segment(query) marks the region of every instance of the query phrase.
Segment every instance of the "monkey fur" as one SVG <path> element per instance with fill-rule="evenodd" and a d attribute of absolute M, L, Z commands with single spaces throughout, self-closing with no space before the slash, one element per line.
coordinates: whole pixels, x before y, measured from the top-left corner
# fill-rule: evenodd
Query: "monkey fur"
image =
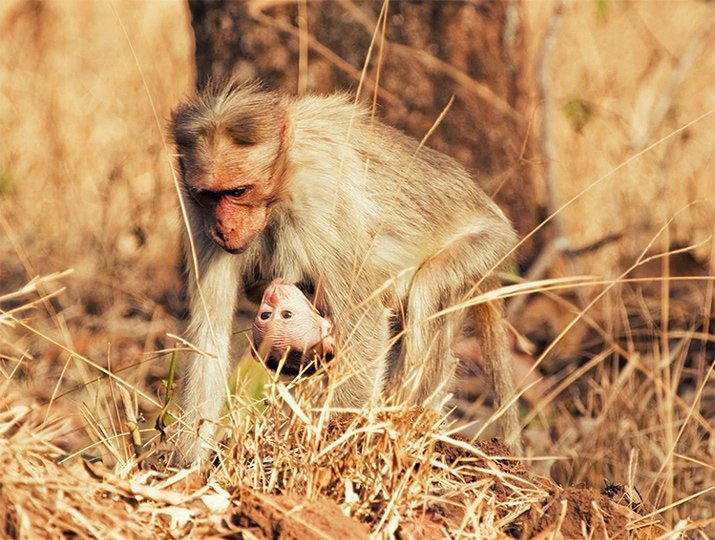
<path fill-rule="evenodd" d="M 507 264 L 517 238 L 506 216 L 454 159 L 419 144 L 407 135 L 372 118 L 367 108 L 342 95 L 292 97 L 264 90 L 257 84 L 231 81 L 208 87 L 174 111 L 170 127 L 177 150 L 182 196 L 188 214 L 187 255 L 189 312 L 188 337 L 197 349 L 186 358 L 182 393 L 183 425 L 177 447 L 184 465 L 201 461 L 211 448 L 215 425 L 228 392 L 232 323 L 237 299 L 258 283 L 276 279 L 320 285 L 321 302 L 334 327 L 336 357 L 331 364 L 332 407 L 360 407 L 368 403 L 416 405 L 440 409 L 457 363 L 451 347 L 466 315 L 474 317 L 496 407 L 504 407 L 514 399 L 509 347 L 501 302 L 479 303 L 463 309 L 450 309 L 499 284 L 496 275 Z M 518 449 L 520 437 L 515 405 L 504 409 L 499 422 L 509 444 Z"/>

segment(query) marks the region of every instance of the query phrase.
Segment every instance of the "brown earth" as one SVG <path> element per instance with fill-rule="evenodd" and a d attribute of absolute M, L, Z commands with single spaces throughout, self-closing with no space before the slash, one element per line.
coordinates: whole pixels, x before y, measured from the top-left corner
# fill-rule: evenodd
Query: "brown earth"
<path fill-rule="evenodd" d="M 333 501 L 322 499 L 309 502 L 293 495 L 266 495 L 239 488 L 237 492 L 240 502 L 238 510 L 230 516 L 230 526 L 238 532 L 249 532 L 257 538 L 289 540 L 321 538 L 369 538 L 369 529 L 366 524 L 344 515 Z M 543 501 L 542 507 L 532 509 L 507 532 L 513 538 L 582 538 L 626 538 L 628 518 L 634 516 L 632 509 L 593 488 L 581 487 L 562 488 L 545 479 L 538 480 L 551 489 L 551 495 Z M 400 525 L 398 538 L 435 538 L 446 537 L 446 530 L 456 530 L 464 517 L 446 505 L 435 505 L 426 509 L 423 515 Z M 494 461 L 481 459 L 481 465 L 497 464 L 501 471 L 534 482 L 537 478 L 528 473 L 519 461 L 502 459 Z M 487 454 L 502 456 L 508 455 L 508 450 L 498 438 L 487 441 L 477 441 L 476 446 Z M 434 450 L 448 463 L 455 464 L 466 456 L 453 447 L 437 444 Z M 635 538 L 650 539 L 664 534 L 667 530 L 652 523 L 634 532 Z M 498 481 L 492 489 L 496 499 L 506 503 L 511 493 Z M 476 478 L 465 478 L 465 483 L 479 480 Z"/>
<path fill-rule="evenodd" d="M 549 491 L 550 495 L 542 503 L 540 508 L 534 507 L 512 526 L 509 533 L 514 538 L 531 538 L 544 534 L 555 534 L 565 538 L 578 538 L 590 534 L 594 537 L 621 538 L 626 536 L 627 515 L 631 513 L 631 509 L 595 489 L 586 487 L 561 487 L 549 480 L 529 473 L 520 461 L 512 459 L 502 459 L 511 457 L 508 447 L 497 438 L 476 441 L 474 445 L 487 455 L 498 459 L 477 458 L 480 468 L 498 467 L 500 471 L 509 475 L 540 486 Z M 460 460 L 475 458 L 472 454 L 450 445 L 438 443 L 434 449 L 448 464 L 457 465 Z M 497 500 L 501 502 L 508 502 L 513 495 L 513 491 L 505 487 L 503 482 L 497 478 L 491 489 Z M 465 482 L 476 482 L 479 478 L 465 478 Z M 640 538 L 647 538 L 650 536 L 636 536 Z M 616 498 L 617 493 L 611 494 Z"/>
<path fill-rule="evenodd" d="M 668 532 L 651 517 L 651 509 L 621 485 L 610 483 L 602 491 L 584 486 L 562 487 L 550 480 L 530 473 L 498 439 L 472 441 L 443 434 L 441 417 L 423 408 L 379 414 L 373 419 L 351 414 L 340 414 L 328 425 L 316 447 L 301 445 L 297 436 L 286 440 L 298 444 L 289 455 L 302 452 L 326 456 L 300 468 L 283 466 L 274 442 L 267 441 L 273 459 L 265 459 L 260 448 L 252 447 L 255 459 L 249 460 L 242 453 L 227 455 L 209 482 L 197 472 L 116 468 L 79 459 L 57 464 L 64 456 L 49 442 L 64 429 L 49 424 L 41 428 L 42 411 L 19 403 L 6 386 L 0 385 L 0 524 L 0 537 L 104 536 L 95 531 L 111 531 L 125 537 L 214 537 L 271 539 L 366 538 L 377 529 L 392 539 L 453 538 L 482 511 L 493 515 L 488 530 L 498 530 L 513 538 L 623 538 L 654 539 Z M 275 471 L 280 478 L 273 487 L 230 474 L 222 476 L 220 472 L 233 466 L 263 477 Z M 394 498 L 395 486 L 409 476 L 413 491 Z M 289 484 L 306 472 L 325 478 L 312 484 Z M 357 497 L 351 502 L 345 495 L 344 483 L 352 479 Z M 391 530 L 384 521 L 386 516 L 395 516 Z M 307 485 L 312 485 L 312 495 L 306 495 Z"/>
<path fill-rule="evenodd" d="M 322 499 L 310 501 L 291 495 L 265 495 L 241 488 L 237 488 L 236 492 L 240 501 L 237 511 L 230 516 L 230 526 L 242 534 L 248 531 L 255 537 L 277 540 L 306 540 L 330 538 L 353 539 L 361 539 L 369 537 L 369 530 L 366 525 L 344 515 L 333 501 Z"/>
<path fill-rule="evenodd" d="M 648 511 L 642 505 L 633 503 L 619 484 L 610 484 L 601 491 L 585 486 L 562 487 L 548 479 L 531 474 L 520 461 L 513 457 L 508 447 L 497 438 L 471 441 L 459 436 L 452 436 L 461 446 L 439 440 L 434 443 L 432 458 L 457 471 L 464 465 L 469 464 L 461 478 L 465 485 L 489 482 L 491 495 L 507 509 L 514 496 L 514 485 L 536 486 L 548 494 L 539 505 L 533 506 L 513 522 L 507 533 L 514 538 L 626 538 L 630 532 L 635 538 L 649 539 L 657 537 L 667 531 L 652 520 L 637 527 L 627 525 Z M 235 526 L 247 528 L 260 538 L 320 538 L 324 533 L 331 537 L 359 538 L 369 536 L 366 525 L 343 515 L 334 502 L 324 499 L 308 504 L 293 495 L 261 495 L 239 488 L 240 510 L 231 520 Z M 398 538 L 432 538 L 447 537 L 446 531 L 458 529 L 466 516 L 448 501 L 427 506 L 421 515 L 400 524 Z M 378 415 L 377 422 L 395 422 L 408 432 L 420 431 L 421 426 L 427 431 L 437 418 L 434 413 L 416 408 L 405 413 Z M 327 427 L 326 442 L 336 441 L 347 429 L 364 424 L 365 419 L 345 412 L 335 417 Z M 300 509 L 300 519 L 293 516 Z M 381 441 L 373 439 L 373 444 L 380 445 Z M 478 455 L 469 447 L 478 449 Z"/>

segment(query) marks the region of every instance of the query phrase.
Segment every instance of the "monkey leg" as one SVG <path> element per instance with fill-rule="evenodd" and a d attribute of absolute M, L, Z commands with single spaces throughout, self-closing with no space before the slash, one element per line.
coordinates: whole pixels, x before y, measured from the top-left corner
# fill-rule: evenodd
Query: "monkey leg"
<path fill-rule="evenodd" d="M 435 267 L 430 270 L 424 268 L 415 276 L 408 292 L 407 305 L 401 354 L 393 359 L 386 395 L 395 400 L 395 404 L 418 405 L 440 410 L 444 396 L 448 392 L 457 361 L 452 351 L 451 346 L 463 316 L 461 312 L 437 315 L 453 304 L 451 291 L 442 289 L 436 286 L 440 271 Z"/>
<path fill-rule="evenodd" d="M 373 403 L 380 398 L 384 386 L 385 364 L 389 348 L 389 312 L 381 305 L 373 301 L 370 306 L 357 312 L 353 310 L 346 318 L 335 321 L 337 343 L 336 358 L 331 362 L 330 377 L 332 395 L 329 401 L 329 406 L 339 408 L 358 408 L 367 403 Z"/>
<path fill-rule="evenodd" d="M 439 409 L 457 364 L 452 348 L 453 341 L 464 319 L 465 309 L 459 306 L 474 295 L 473 286 L 480 283 L 480 291 L 494 285 L 495 279 L 489 276 L 511 244 L 511 230 L 496 227 L 487 221 L 476 223 L 468 233 L 457 236 L 443 245 L 442 249 L 423 263 L 413 277 L 407 293 L 407 310 L 405 324 L 404 353 L 391 374 L 391 387 L 402 403 L 417 404 Z M 514 395 L 508 339 L 500 301 L 476 306 L 472 311 L 476 318 L 478 336 L 483 353 L 488 378 L 497 408 L 506 406 Z M 504 435 L 513 448 L 518 449 L 519 431 L 516 407 L 512 406 L 502 412 L 499 423 Z"/>

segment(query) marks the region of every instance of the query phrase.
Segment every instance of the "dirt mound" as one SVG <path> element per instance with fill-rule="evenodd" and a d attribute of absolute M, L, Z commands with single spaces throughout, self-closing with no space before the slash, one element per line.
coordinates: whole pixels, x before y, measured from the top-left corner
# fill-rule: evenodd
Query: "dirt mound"
<path fill-rule="evenodd" d="M 546 502 L 542 510 L 544 512 L 536 524 L 535 532 L 554 532 L 559 531 L 565 538 L 577 538 L 586 532 L 601 537 L 616 538 L 625 536 L 627 521 L 623 513 L 619 512 L 614 503 L 606 496 L 592 489 L 583 487 L 570 487 L 560 492 L 554 493 Z"/>
<path fill-rule="evenodd" d="M 508 447 L 500 439 L 470 441 L 462 436 L 453 436 L 435 440 L 429 459 L 434 472 L 447 469 L 465 486 L 481 486 L 482 490 L 494 499 L 497 517 L 511 523 L 505 530 L 512 538 L 624 538 L 628 536 L 645 539 L 654 538 L 668 532 L 653 521 L 638 520 L 646 513 L 642 505 L 633 503 L 625 494 L 622 486 L 610 483 L 603 491 L 583 486 L 561 487 L 550 480 L 529 473 L 521 462 L 512 455 Z M 450 500 L 451 495 L 446 490 L 440 502 L 435 502 L 425 507 L 423 512 L 401 522 L 398 534 L 408 538 L 447 537 L 446 531 L 459 530 L 460 526 L 470 519 L 469 508 Z M 375 422 L 388 422 L 393 427 L 406 432 L 430 432 L 439 422 L 439 416 L 429 411 L 416 408 L 396 415 L 378 415 Z M 336 441 L 348 430 L 365 426 L 366 420 L 350 413 L 336 416 L 328 426 L 326 439 Z M 513 510 L 516 494 L 533 495 L 540 492 L 541 496 L 515 517 Z M 414 470 L 419 470 L 421 464 L 415 463 Z"/>
<path fill-rule="evenodd" d="M 576 538 L 587 537 L 622 538 L 627 535 L 628 516 L 634 516 L 631 505 L 626 504 L 621 489 L 612 489 L 607 493 L 585 487 L 569 487 L 564 489 L 547 479 L 530 474 L 520 461 L 512 458 L 509 448 L 497 438 L 489 440 L 478 440 L 473 445 L 486 455 L 478 457 L 461 447 L 439 442 L 434 449 L 446 463 L 455 466 L 464 460 L 475 460 L 476 468 L 486 470 L 495 467 L 512 481 L 519 480 L 542 486 L 550 495 L 514 521 L 507 531 L 509 535 L 515 538 L 547 537 L 553 535 L 557 538 Z M 496 500 L 507 504 L 514 493 L 497 475 L 490 489 Z M 636 538 L 650 538 L 651 528 L 643 534 L 636 533 Z M 480 480 L 479 475 L 465 478 L 465 482 L 476 482 Z M 666 531 L 658 529 L 658 535 Z"/>

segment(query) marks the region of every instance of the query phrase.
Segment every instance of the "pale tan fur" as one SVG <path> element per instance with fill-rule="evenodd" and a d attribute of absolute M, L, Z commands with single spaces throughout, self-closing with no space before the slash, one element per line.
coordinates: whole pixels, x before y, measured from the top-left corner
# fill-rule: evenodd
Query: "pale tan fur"
<path fill-rule="evenodd" d="M 217 417 L 225 401 L 229 360 L 229 336 L 236 298 L 256 281 L 284 280 L 317 283 L 336 332 L 335 391 L 331 406 L 359 406 L 388 395 L 393 402 L 439 408 L 457 363 L 450 347 L 465 314 L 460 312 L 430 319 L 432 315 L 463 301 L 477 283 L 480 291 L 494 284 L 493 273 L 515 244 L 515 234 L 501 210 L 480 190 L 464 168 L 450 158 L 428 148 L 418 148 L 417 142 L 396 130 L 371 119 L 367 111 L 343 95 L 291 97 L 265 92 L 256 86 L 231 84 L 209 89 L 176 111 L 171 125 L 181 158 L 180 164 L 198 257 L 200 297 L 190 254 L 188 258 L 190 309 L 189 338 L 201 351 L 188 356 L 182 402 L 187 429 L 179 440 L 179 449 L 186 463 L 205 457 Z M 223 152 L 212 154 L 204 139 L 223 135 L 226 127 L 240 132 L 242 120 L 259 141 L 237 146 L 230 153 L 231 167 L 239 167 L 244 156 L 250 177 L 265 176 L 265 185 L 271 185 L 268 224 L 240 254 L 228 254 L 211 242 L 203 229 L 203 211 L 188 194 L 192 188 L 227 189 L 227 178 L 218 174 L 226 159 L 225 145 L 210 141 Z M 497 406 L 506 403 L 513 396 L 507 339 L 501 318 L 501 306 L 481 306 L 473 309 Z M 516 446 L 520 437 L 514 406 L 501 417 L 509 442 Z M 401 347 L 391 347 L 390 313 L 403 314 L 404 334 Z"/>

